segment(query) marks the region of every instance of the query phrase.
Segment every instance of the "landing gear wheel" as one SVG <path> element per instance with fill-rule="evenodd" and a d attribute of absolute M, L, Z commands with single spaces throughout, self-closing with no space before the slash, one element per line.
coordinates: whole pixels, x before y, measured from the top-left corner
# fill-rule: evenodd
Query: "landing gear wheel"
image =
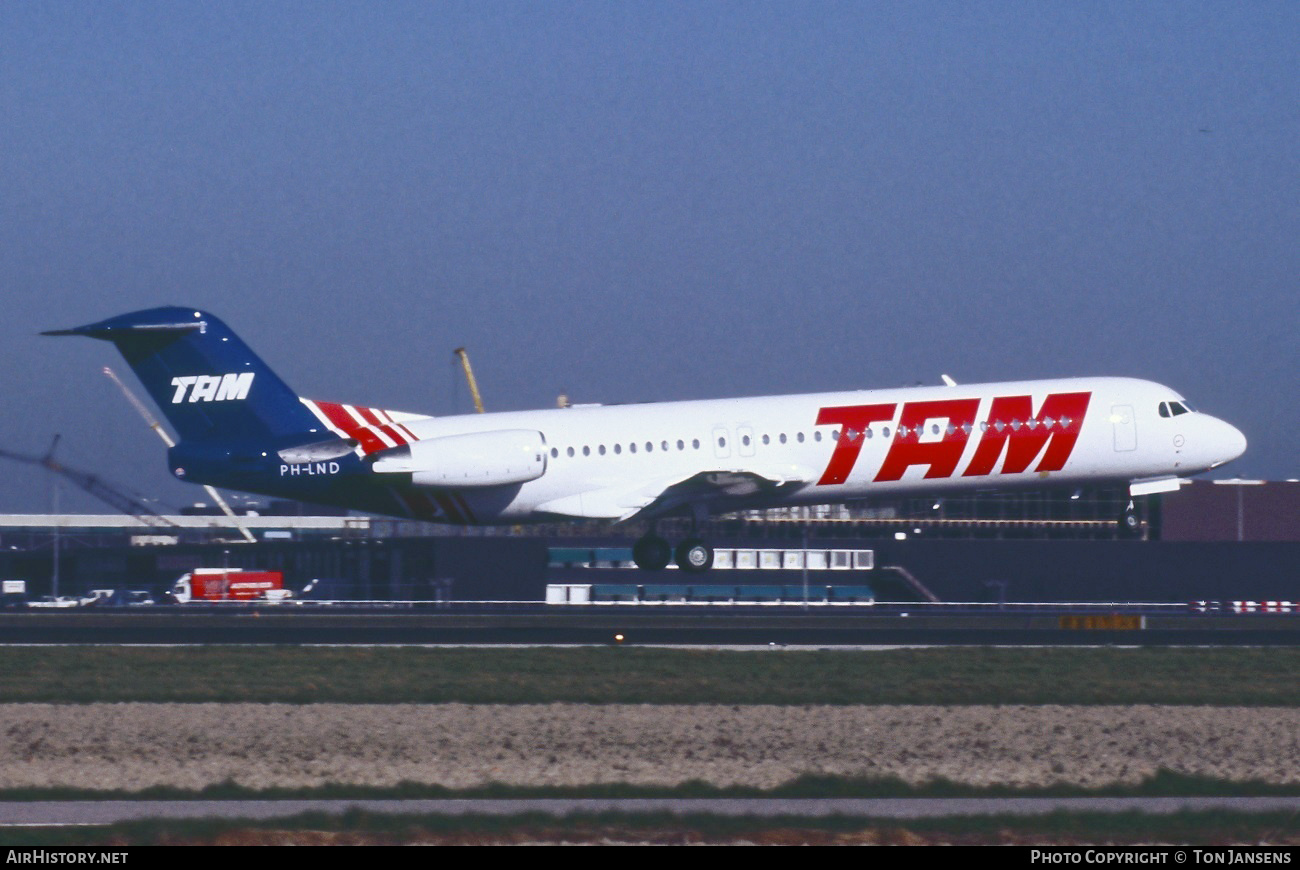
<path fill-rule="evenodd" d="M 1126 537 L 1136 537 L 1141 534 L 1142 523 L 1141 519 L 1133 509 L 1129 508 L 1122 513 L 1118 521 L 1119 528 L 1122 535 Z"/>
<path fill-rule="evenodd" d="M 653 535 L 646 535 L 636 541 L 633 547 L 633 559 L 639 569 L 650 571 L 656 571 L 664 569 L 672 559 L 672 548 L 666 539 Z"/>
<path fill-rule="evenodd" d="M 684 541 L 676 549 L 676 562 L 683 571 L 698 573 L 709 570 L 712 566 L 714 559 L 714 550 L 702 540 L 697 538 L 692 538 Z"/>

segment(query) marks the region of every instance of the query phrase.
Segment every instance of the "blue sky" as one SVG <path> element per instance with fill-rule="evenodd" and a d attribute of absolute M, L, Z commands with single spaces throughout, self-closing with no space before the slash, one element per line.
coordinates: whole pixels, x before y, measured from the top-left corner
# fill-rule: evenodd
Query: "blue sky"
<path fill-rule="evenodd" d="M 1278 3 L 186 3 L 41 2 L 0 4 L 0 362 L 0 448 L 39 453 L 58 431 L 62 458 L 174 505 L 203 494 L 170 480 L 158 445 L 99 369 L 122 364 L 108 344 L 35 335 L 162 303 L 207 308 L 228 322 L 302 395 L 438 414 L 470 409 L 450 351 L 467 345 L 490 410 L 548 406 L 562 390 L 578 401 L 645 401 L 934 383 L 943 371 L 963 382 L 1075 375 L 1128 375 L 1162 381 L 1247 432 L 1251 450 L 1223 476 L 1300 477 L 1296 454 L 1300 245 L 1300 4 Z M 39 474 L 8 465 L 0 479 L 0 511 L 47 510 L 50 487 Z"/>

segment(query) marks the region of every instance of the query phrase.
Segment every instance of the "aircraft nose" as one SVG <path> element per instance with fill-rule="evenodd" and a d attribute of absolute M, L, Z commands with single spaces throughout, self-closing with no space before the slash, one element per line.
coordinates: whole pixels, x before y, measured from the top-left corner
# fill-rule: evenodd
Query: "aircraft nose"
<path fill-rule="evenodd" d="M 1228 462 L 1243 455 L 1247 448 L 1247 440 L 1244 434 L 1238 429 L 1230 424 L 1224 424 L 1229 434 L 1225 440 L 1226 447 L 1229 453 Z"/>
<path fill-rule="evenodd" d="M 1216 461 L 1212 467 L 1216 467 L 1236 459 L 1245 453 L 1247 446 L 1247 440 L 1244 434 L 1234 426 L 1216 418 L 1216 435 L 1214 439 L 1215 443 Z"/>

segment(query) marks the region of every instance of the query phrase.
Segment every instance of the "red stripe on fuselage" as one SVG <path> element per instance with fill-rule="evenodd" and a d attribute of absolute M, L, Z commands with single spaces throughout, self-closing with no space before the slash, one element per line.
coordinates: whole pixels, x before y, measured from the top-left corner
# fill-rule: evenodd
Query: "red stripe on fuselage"
<path fill-rule="evenodd" d="M 414 442 L 420 439 L 404 424 L 395 420 L 390 412 L 380 409 L 371 409 L 383 423 L 401 434 L 409 442 Z"/>
<path fill-rule="evenodd" d="M 408 443 L 408 439 L 394 428 L 386 424 L 381 416 L 381 412 L 374 409 L 359 406 L 355 409 L 367 422 L 394 441 L 397 446 L 403 446 Z"/>
<path fill-rule="evenodd" d="M 330 402 L 317 401 L 316 405 L 326 416 L 332 424 L 342 430 L 349 436 L 357 440 L 366 455 L 389 448 L 378 435 L 369 428 L 357 422 L 342 405 Z"/>

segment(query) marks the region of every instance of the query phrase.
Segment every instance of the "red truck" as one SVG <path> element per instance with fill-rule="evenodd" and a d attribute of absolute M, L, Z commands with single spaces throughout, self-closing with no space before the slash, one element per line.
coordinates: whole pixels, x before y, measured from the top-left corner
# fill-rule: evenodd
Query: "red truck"
<path fill-rule="evenodd" d="M 284 588 L 282 571 L 249 571 L 238 569 L 219 569 L 199 568 L 180 577 L 172 588 L 171 593 L 178 604 L 193 601 L 246 601 L 263 600 L 278 601 L 291 597 L 292 593 Z"/>

